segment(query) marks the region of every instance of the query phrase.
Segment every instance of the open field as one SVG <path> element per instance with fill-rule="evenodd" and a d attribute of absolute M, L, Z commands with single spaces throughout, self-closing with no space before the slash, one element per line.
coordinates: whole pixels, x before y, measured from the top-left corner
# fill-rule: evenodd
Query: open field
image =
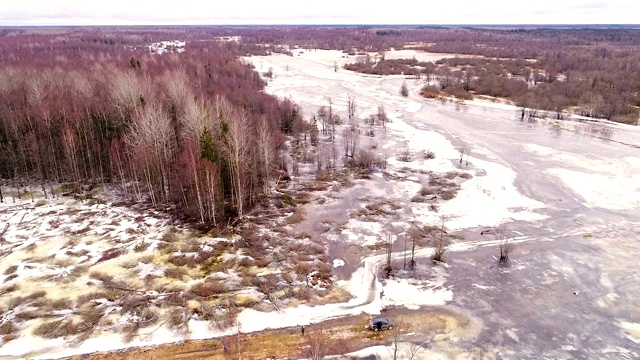
<path fill-rule="evenodd" d="M 236 252 L 232 245 L 235 240 L 223 233 L 219 237 L 208 234 L 191 235 L 182 228 L 175 249 L 157 251 L 168 227 L 174 226 L 158 214 L 157 218 L 108 205 L 59 201 L 37 207 L 25 199 L 2 207 L 2 221 L 10 224 L 1 249 L 13 258 L 2 258 L 3 286 L 31 281 L 33 288 L 45 288 L 48 299 L 53 298 L 50 290 L 85 262 L 92 265 L 77 276 L 73 291 L 91 291 L 82 285 L 91 278 L 91 272 L 118 272 L 123 278 L 162 284 L 169 258 L 188 256 L 194 243 L 201 247 L 230 243 L 215 258 L 227 264 L 216 280 L 229 287 L 231 281 L 250 289 L 252 277 L 278 275 L 278 284 L 287 283 L 281 269 L 295 270 L 286 258 L 299 248 L 321 246 L 311 255 L 300 249 L 300 256 L 312 265 L 331 264 L 335 273 L 334 300 L 277 300 L 252 288 L 253 302 L 238 310 L 236 326 L 212 328 L 206 320 L 189 319 L 191 333 L 186 338 L 208 340 L 95 358 L 221 358 L 220 339 L 240 332 L 257 342 L 285 343 L 288 353 L 259 353 L 256 358 L 298 355 L 304 345 L 297 333 L 299 325 L 320 325 L 340 332 L 390 308 L 397 312 L 396 319 L 411 323 L 412 329 L 399 334 L 405 351 L 420 344 L 420 352 L 415 357 L 424 359 L 485 358 L 639 358 L 638 343 L 640 343 L 640 275 L 636 272 L 640 233 L 640 143 L 638 128 L 601 122 L 535 120 L 535 122 L 521 122 L 515 107 L 501 101 L 475 100 L 465 104 L 422 99 L 418 93 L 424 83 L 400 76 L 366 76 L 334 68 L 350 60 L 338 51 L 304 51 L 293 56 L 248 57 L 259 72 L 274 71 L 266 91 L 299 103 L 306 120 L 322 106 L 330 106 L 344 120 L 335 128 L 335 146 L 326 133 L 319 136 L 319 145 L 291 151 L 309 152 L 307 162 L 299 161 L 297 173 L 285 190 L 299 201 L 296 209 L 285 207 L 272 221 L 258 226 L 284 228 L 290 236 L 271 234 L 274 239 L 265 256 L 283 255 L 280 263 L 259 264 L 260 256 Z M 3 344 L 0 356 L 48 358 L 176 342 L 176 332 L 160 322 L 123 342 L 123 334 L 106 328 L 75 347 L 67 347 L 70 339 L 38 340 L 28 333 L 35 325 L 24 323 L 19 337 Z M 330 149 L 337 147 L 339 169 L 344 158 L 343 142 L 352 127 L 359 133 L 357 147 L 385 160 L 385 166 L 355 173 L 324 175 L 316 171 L 317 159 L 330 157 Z M 449 244 L 443 263 L 432 263 L 433 247 L 419 244 L 416 253 L 417 265 L 414 270 L 406 270 L 405 247 L 414 227 L 410 222 L 437 229 L 443 224 Z M 359 340 L 354 356 L 388 358 L 393 344 L 387 337 L 370 344 Z M 507 265 L 497 265 L 499 238 L 482 230 L 499 228 L 515 247 Z M 187 269 L 180 279 L 185 287 L 209 277 L 209 270 Z M 447 326 L 433 321 L 443 314 L 454 314 L 464 331 L 447 331 Z M 104 211 L 104 221 L 92 224 L 76 217 L 63 221 L 62 216 Z M 292 286 L 322 287 L 321 278 L 307 271 L 307 277 L 295 278 Z M 382 104 L 390 121 L 383 126 L 362 121 L 376 113 Z M 391 278 L 383 273 L 387 256 L 383 249 L 392 242 Z M 348 96 L 356 100 L 355 120 L 347 120 Z M 110 249 L 122 247 L 126 252 L 104 259 L 104 269 L 97 268 Z M 72 257 L 62 264 L 56 257 L 44 259 L 48 255 L 62 252 Z M 403 81 L 409 86 L 409 97 L 398 94 Z M 127 316 L 126 312 L 112 314 L 114 323 Z M 47 268 L 48 273 L 31 276 L 33 269 Z M 257 223 L 264 217 L 259 214 L 249 218 Z M 3 313 L 3 323 L 16 312 Z M 55 228 L 51 224 L 56 219 L 65 225 Z M 3 312 L 7 306 L 8 297 L 3 295 Z M 229 281 L 222 274 L 235 274 Z"/>

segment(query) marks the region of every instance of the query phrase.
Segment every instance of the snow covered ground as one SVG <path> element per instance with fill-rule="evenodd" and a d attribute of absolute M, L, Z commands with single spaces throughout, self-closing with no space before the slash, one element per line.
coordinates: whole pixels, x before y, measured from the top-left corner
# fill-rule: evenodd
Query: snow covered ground
<path fill-rule="evenodd" d="M 336 283 L 352 296 L 347 302 L 310 306 L 285 307 L 277 311 L 242 310 L 238 317 L 241 332 L 316 323 L 331 318 L 360 313 L 379 314 L 386 306 L 471 308 L 478 320 L 493 331 L 465 348 L 448 337 L 427 338 L 430 350 L 421 349 L 417 358 L 475 358 L 480 353 L 498 358 L 506 356 L 517 358 L 517 349 L 538 350 L 551 357 L 633 358 L 640 320 L 631 299 L 640 293 L 637 285 L 616 285 L 610 279 L 640 280 L 630 268 L 638 237 L 634 232 L 640 222 L 639 195 L 640 153 L 628 143 L 640 144 L 639 129 L 615 124 L 602 124 L 614 130 L 609 140 L 591 136 L 594 126 L 572 121 L 521 123 L 512 104 L 483 100 L 466 101 L 464 105 L 424 99 L 417 95 L 424 82 L 399 76 L 380 77 L 358 74 L 333 68 L 355 60 L 338 51 L 303 50 L 292 56 L 245 57 L 262 73 L 271 68 L 274 74 L 265 91 L 281 97 L 289 97 L 300 105 L 306 120 L 322 106 L 331 106 L 345 120 L 349 95 L 356 100 L 356 118 L 365 119 L 383 105 L 390 120 L 385 131 L 376 126 L 374 137 L 360 136 L 360 147 L 372 149 L 387 160 L 388 166 L 346 186 L 317 193 L 323 199 L 303 206 L 308 218 L 302 223 L 323 240 L 351 250 L 359 249 L 361 255 L 337 254 L 331 265 L 336 271 L 353 268 L 353 272 Z M 410 234 L 411 222 L 438 227 L 444 219 L 446 231 L 460 235 L 448 249 L 451 265 L 431 266 L 427 278 L 380 278 L 380 270 L 387 256 L 378 251 L 386 233 L 393 233 L 395 261 L 403 256 L 402 240 Z M 597 334 L 616 344 L 604 349 L 586 341 L 568 341 L 565 347 L 533 349 L 557 341 L 549 333 L 557 324 L 544 324 L 530 328 L 518 322 L 535 323 L 526 314 L 543 309 L 561 309 L 550 290 L 560 292 L 571 288 L 573 325 L 590 323 L 575 308 L 595 309 L 590 322 L 612 331 Z M 27 348 L 47 358 L 175 341 L 175 334 L 162 326 L 126 344 L 118 334 L 99 335 L 73 348 L 64 347 L 64 340 L 38 340 L 38 347 L 33 349 L 34 337 L 23 336 L 1 347 L 0 355 L 22 355 Z M 6 236 L 21 251 L 26 251 L 38 233 L 55 238 L 50 219 L 38 221 L 38 211 L 8 204 L 2 219 L 12 224 Z M 500 242 L 491 237 L 480 237 L 478 228 L 506 227 L 506 235 L 521 251 L 511 267 L 498 271 L 492 252 Z M 456 194 L 449 200 L 414 202 L 410 201 L 434 180 L 455 184 Z M 53 277 L 68 274 L 70 265 L 44 266 L 36 261 L 20 261 L 16 273 L 24 280 L 43 270 Z M 120 222 L 113 229 L 86 223 L 64 225 L 67 231 L 88 231 L 85 236 L 100 237 L 111 231 L 127 234 L 128 216 L 119 216 Z M 533 305 L 493 307 L 503 299 L 488 298 L 500 293 L 506 274 L 512 274 L 513 296 L 520 296 Z M 205 322 L 191 321 L 190 338 L 199 339 L 231 334 L 237 329 L 211 330 Z M 149 252 L 165 223 L 161 217 L 151 224 L 145 219 L 141 241 L 149 242 Z M 100 256 L 99 242 L 80 241 L 63 251 L 85 251 L 88 259 Z M 604 257 L 625 259 L 618 262 L 595 261 L 584 253 L 572 253 L 570 245 L 599 252 L 610 241 Z M 389 358 L 389 347 L 381 346 L 358 351 L 357 356 L 376 354 L 381 358 Z M 342 129 L 354 124 L 338 125 L 336 147 L 342 152 Z M 433 249 L 421 246 L 415 256 L 428 259 Z M 411 91 L 408 98 L 401 97 L 398 89 L 405 82 Z M 31 226 L 27 235 L 14 226 L 25 221 Z M 110 211 L 98 204 L 77 211 Z M 409 149 L 413 158 L 408 162 L 400 160 L 404 149 Z M 438 55 L 416 54 L 419 60 L 435 60 Z M 139 265 L 137 271 L 151 273 L 158 270 Z M 51 211 L 64 210 L 70 204 L 55 204 Z M 388 51 L 387 56 L 405 56 L 414 54 Z M 436 155 L 433 160 L 423 156 L 430 150 Z M 319 224 L 328 224 L 329 230 L 318 231 Z M 528 329 L 537 337 L 521 336 Z M 308 180 L 313 179 L 313 173 L 299 176 Z M 361 121 L 356 125 L 365 131 L 368 127 Z M 321 141 L 327 148 L 331 144 L 324 136 Z M 54 246 L 46 250 L 62 251 Z"/>
<path fill-rule="evenodd" d="M 185 51 L 186 42 L 179 40 L 166 40 L 168 41 L 163 41 L 152 43 L 148 45 L 149 51 L 152 53 L 162 54 L 166 52 L 171 52 L 175 51 L 180 53 Z"/>

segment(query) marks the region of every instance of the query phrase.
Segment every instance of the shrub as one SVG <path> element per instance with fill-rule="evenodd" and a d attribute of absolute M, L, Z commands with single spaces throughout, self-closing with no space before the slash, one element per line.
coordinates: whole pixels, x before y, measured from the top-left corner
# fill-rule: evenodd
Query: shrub
<path fill-rule="evenodd" d="M 282 197 L 282 201 L 286 204 L 290 206 L 295 207 L 296 205 L 296 201 L 291 196 L 287 194 L 283 194 Z"/>
<path fill-rule="evenodd" d="M 310 298 L 311 293 L 310 292 L 309 288 L 305 286 L 301 286 L 296 288 L 295 295 L 296 298 L 303 301 L 308 301 Z"/>
<path fill-rule="evenodd" d="M 401 84 L 400 92 L 401 96 L 406 97 L 408 97 L 409 92 L 406 83 L 403 82 L 402 86 Z"/>
<path fill-rule="evenodd" d="M 307 276 L 311 271 L 311 266 L 307 263 L 301 262 L 303 263 L 299 263 L 295 264 L 294 269 L 295 273 L 301 278 L 303 278 Z"/>
<path fill-rule="evenodd" d="M 425 155 L 425 158 L 428 159 L 435 159 L 435 153 L 433 151 L 429 150 L 428 150 Z"/>
<path fill-rule="evenodd" d="M 439 88 L 433 85 L 426 85 L 420 90 L 420 95 L 426 98 L 438 98 L 439 96 Z"/>
<path fill-rule="evenodd" d="M 377 161 L 376 154 L 372 151 L 363 149 L 359 149 L 355 157 L 355 163 L 359 168 L 366 169 L 371 169 Z"/>
<path fill-rule="evenodd" d="M 468 92 L 460 85 L 456 85 L 452 86 L 448 86 L 443 89 L 443 93 L 444 92 L 459 99 L 465 100 L 469 100 L 473 99 L 473 95 Z"/>

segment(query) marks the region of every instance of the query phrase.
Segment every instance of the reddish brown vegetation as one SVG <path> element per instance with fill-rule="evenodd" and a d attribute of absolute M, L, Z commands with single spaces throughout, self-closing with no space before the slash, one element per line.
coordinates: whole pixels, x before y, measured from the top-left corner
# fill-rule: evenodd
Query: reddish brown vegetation
<path fill-rule="evenodd" d="M 290 130 L 299 118 L 295 105 L 288 101 L 282 102 L 261 92 L 265 84 L 257 73 L 215 42 L 190 42 L 185 53 L 150 54 L 145 44 L 160 37 L 167 39 L 196 36 L 179 30 L 69 29 L 51 31 L 0 30 L 0 178 L 12 180 L 15 186 L 36 181 L 41 184 L 45 197 L 53 194 L 45 185 L 52 183 L 70 183 L 78 190 L 81 184 L 120 183 L 128 198 L 148 201 L 154 206 L 170 206 L 197 220 L 214 223 L 217 217 L 243 213 L 246 206 L 254 203 L 272 174 L 278 148 L 284 145 L 282 133 Z"/>

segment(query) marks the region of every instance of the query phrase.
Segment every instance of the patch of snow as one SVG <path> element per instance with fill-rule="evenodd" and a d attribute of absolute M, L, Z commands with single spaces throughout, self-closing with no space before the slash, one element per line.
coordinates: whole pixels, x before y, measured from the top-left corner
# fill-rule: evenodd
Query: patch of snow
<path fill-rule="evenodd" d="M 472 286 L 480 289 L 487 290 L 492 290 L 496 287 L 483 285 L 473 283 Z"/>
<path fill-rule="evenodd" d="M 635 343 L 640 344 L 640 323 L 636 323 L 621 321 L 615 324 L 623 331 L 624 336 Z"/>
<path fill-rule="evenodd" d="M 341 267 L 345 265 L 345 261 L 341 259 L 333 259 L 333 267 L 336 268 Z"/>
<path fill-rule="evenodd" d="M 163 276 L 165 270 L 162 268 L 157 267 L 155 264 L 151 263 L 144 263 L 140 262 L 136 265 L 135 269 L 138 273 L 140 278 L 144 279 L 146 277 L 150 275 L 155 276 Z"/>
<path fill-rule="evenodd" d="M 517 342 L 521 341 L 515 332 L 517 330 L 513 329 L 507 329 L 505 332 L 511 339 Z"/>
<path fill-rule="evenodd" d="M 152 53 L 162 54 L 166 52 L 171 52 L 174 50 L 179 53 L 184 52 L 185 50 L 186 42 L 179 40 L 170 40 L 168 41 L 163 41 L 152 43 L 148 45 L 149 51 Z"/>
<path fill-rule="evenodd" d="M 549 169 L 547 173 L 561 180 L 566 186 L 570 188 L 578 195 L 583 198 L 588 206 L 597 207 L 613 210 L 622 210 L 640 207 L 640 171 L 635 176 L 629 177 L 622 174 L 614 176 L 602 174 L 596 174 L 558 168 L 553 169 Z"/>
<path fill-rule="evenodd" d="M 254 259 L 251 257 L 243 254 L 243 250 L 242 249 L 238 249 L 235 253 L 224 253 L 222 256 L 222 260 L 224 261 L 228 261 L 234 259 L 244 259 L 242 258 Z"/>
<path fill-rule="evenodd" d="M 401 279 L 395 278 L 384 280 L 382 302 L 386 306 L 403 306 L 410 309 L 418 309 L 422 306 L 429 305 L 433 306 L 445 304 L 453 299 L 453 295 L 452 291 L 443 287 L 445 281 L 444 277 L 440 275 L 431 280 L 426 281 L 422 281 L 414 279 Z"/>

